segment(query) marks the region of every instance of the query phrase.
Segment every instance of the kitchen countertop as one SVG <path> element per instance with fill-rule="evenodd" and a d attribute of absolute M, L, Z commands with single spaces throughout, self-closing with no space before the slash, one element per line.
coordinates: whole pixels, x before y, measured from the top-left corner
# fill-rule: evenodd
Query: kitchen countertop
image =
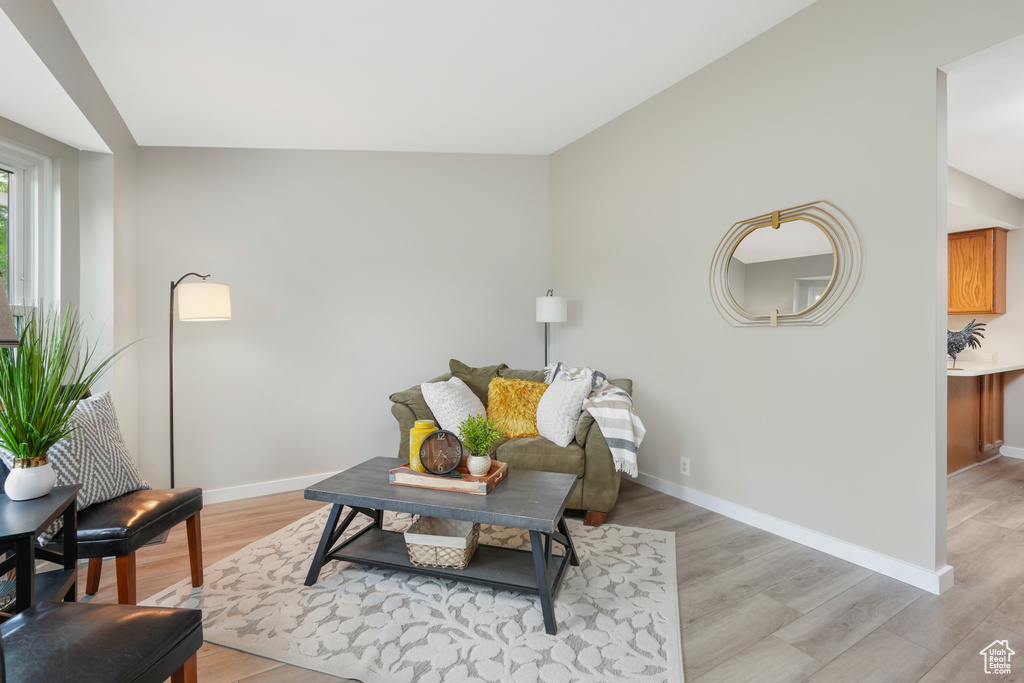
<path fill-rule="evenodd" d="M 970 361 L 958 360 L 956 364 L 957 368 L 956 370 L 949 369 L 950 362 L 947 360 L 947 377 L 968 377 L 1007 372 L 1024 369 L 1024 360 L 1016 361 L 1007 360 L 989 361 Z"/>

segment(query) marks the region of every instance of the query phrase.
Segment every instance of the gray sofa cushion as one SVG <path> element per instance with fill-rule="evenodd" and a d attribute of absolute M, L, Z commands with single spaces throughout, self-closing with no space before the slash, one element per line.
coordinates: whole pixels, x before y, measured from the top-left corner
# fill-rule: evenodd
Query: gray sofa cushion
<path fill-rule="evenodd" d="M 499 370 L 499 376 L 505 378 L 518 379 L 526 381 L 543 382 L 545 375 L 544 370 L 530 370 L 514 369 L 506 367 Z"/>
<path fill-rule="evenodd" d="M 477 368 L 471 367 L 455 359 L 451 359 L 449 364 L 451 374 L 466 383 L 486 407 L 488 396 L 488 387 L 491 380 L 499 375 L 500 370 L 506 369 L 507 365 L 503 363 L 496 365 Z"/>
<path fill-rule="evenodd" d="M 416 385 L 406 390 L 393 393 L 389 398 L 392 402 L 407 406 L 413 413 L 416 420 L 435 420 L 434 416 L 430 410 L 423 396 L 422 392 L 421 385 Z M 427 381 L 433 383 L 447 381 L 451 376 L 450 372 L 443 375 Z"/>
<path fill-rule="evenodd" d="M 508 463 L 510 470 L 519 469 L 574 474 L 578 477 L 583 477 L 585 469 L 585 451 L 577 442 L 571 442 L 568 446 L 563 448 L 542 437 L 522 437 L 506 441 L 499 446 L 495 455 L 496 460 Z"/>

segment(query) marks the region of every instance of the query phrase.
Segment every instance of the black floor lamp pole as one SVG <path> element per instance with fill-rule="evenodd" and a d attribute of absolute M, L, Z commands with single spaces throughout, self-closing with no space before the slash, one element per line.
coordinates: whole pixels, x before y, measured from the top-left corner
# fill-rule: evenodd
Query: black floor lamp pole
<path fill-rule="evenodd" d="M 184 275 L 176 281 L 172 281 L 170 287 L 169 326 L 169 399 L 170 457 L 169 461 L 170 487 L 174 488 L 175 479 L 174 474 L 174 381 L 173 361 L 174 299 L 176 287 L 187 277 L 192 275 L 205 279 L 211 275 L 201 275 L 193 271 Z"/>
<path fill-rule="evenodd" d="M 545 344 L 544 367 L 546 368 L 548 364 L 548 358 L 549 336 L 549 322 L 545 322 Z"/>

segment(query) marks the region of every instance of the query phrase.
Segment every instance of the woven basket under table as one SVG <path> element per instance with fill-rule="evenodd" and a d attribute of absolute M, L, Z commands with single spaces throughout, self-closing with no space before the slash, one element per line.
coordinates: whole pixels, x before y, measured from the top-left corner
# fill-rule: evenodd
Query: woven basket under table
<path fill-rule="evenodd" d="M 405 538 L 411 563 L 418 566 L 463 569 L 467 566 L 477 547 L 479 538 L 479 524 L 471 522 L 424 516 L 420 516 L 405 533 Z"/>

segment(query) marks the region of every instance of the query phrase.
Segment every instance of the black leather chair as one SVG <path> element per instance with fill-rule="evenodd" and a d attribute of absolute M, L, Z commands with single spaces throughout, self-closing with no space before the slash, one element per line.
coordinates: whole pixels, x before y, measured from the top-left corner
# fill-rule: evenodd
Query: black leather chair
<path fill-rule="evenodd" d="M 197 653 L 203 642 L 201 611 L 189 609 L 126 606 L 122 605 L 45 602 L 33 606 L 3 623 L 0 632 L 0 683 L 52 683 L 72 680 L 78 683 L 161 683 L 169 678 L 175 683 L 195 683 L 197 679 Z"/>
<path fill-rule="evenodd" d="M 143 490 L 132 492 L 78 511 L 78 558 L 89 560 L 85 594 L 92 595 L 97 592 L 101 576 L 103 557 L 115 557 L 118 603 L 133 605 L 137 604 L 135 551 L 182 522 L 186 522 L 192 585 L 197 588 L 203 584 L 203 571 L 200 513 L 203 506 L 202 488 L 175 488 L 162 490 Z M 91 394 L 90 388 L 81 385 L 64 385 L 63 390 L 68 397 L 88 398 Z M 0 491 L 10 471 L 0 461 Z M 54 542 L 59 544 L 63 539 L 58 535 Z"/>
<path fill-rule="evenodd" d="M 178 488 L 173 489 L 135 491 L 105 502 L 95 504 L 78 512 L 78 558 L 89 560 L 85 594 L 92 595 L 98 591 L 104 557 L 115 557 L 118 603 L 133 605 L 137 603 L 135 551 L 183 521 L 186 525 L 192 585 L 196 587 L 203 585 L 203 568 L 200 512 L 203 506 L 202 488 Z M 9 471 L 0 461 L 0 491 Z M 52 543 L 58 547 L 63 541 L 63 535 L 59 533 Z"/>
<path fill-rule="evenodd" d="M 128 493 L 106 502 L 95 504 L 78 512 L 78 557 L 89 560 L 85 594 L 94 595 L 98 590 L 104 557 L 115 557 L 118 603 L 133 605 L 137 603 L 136 580 L 136 551 L 160 535 L 182 522 L 186 523 L 192 584 L 196 587 L 203 585 L 203 569 L 200 512 L 203 506 L 202 488 L 177 488 L 158 490 L 142 490 Z"/>

